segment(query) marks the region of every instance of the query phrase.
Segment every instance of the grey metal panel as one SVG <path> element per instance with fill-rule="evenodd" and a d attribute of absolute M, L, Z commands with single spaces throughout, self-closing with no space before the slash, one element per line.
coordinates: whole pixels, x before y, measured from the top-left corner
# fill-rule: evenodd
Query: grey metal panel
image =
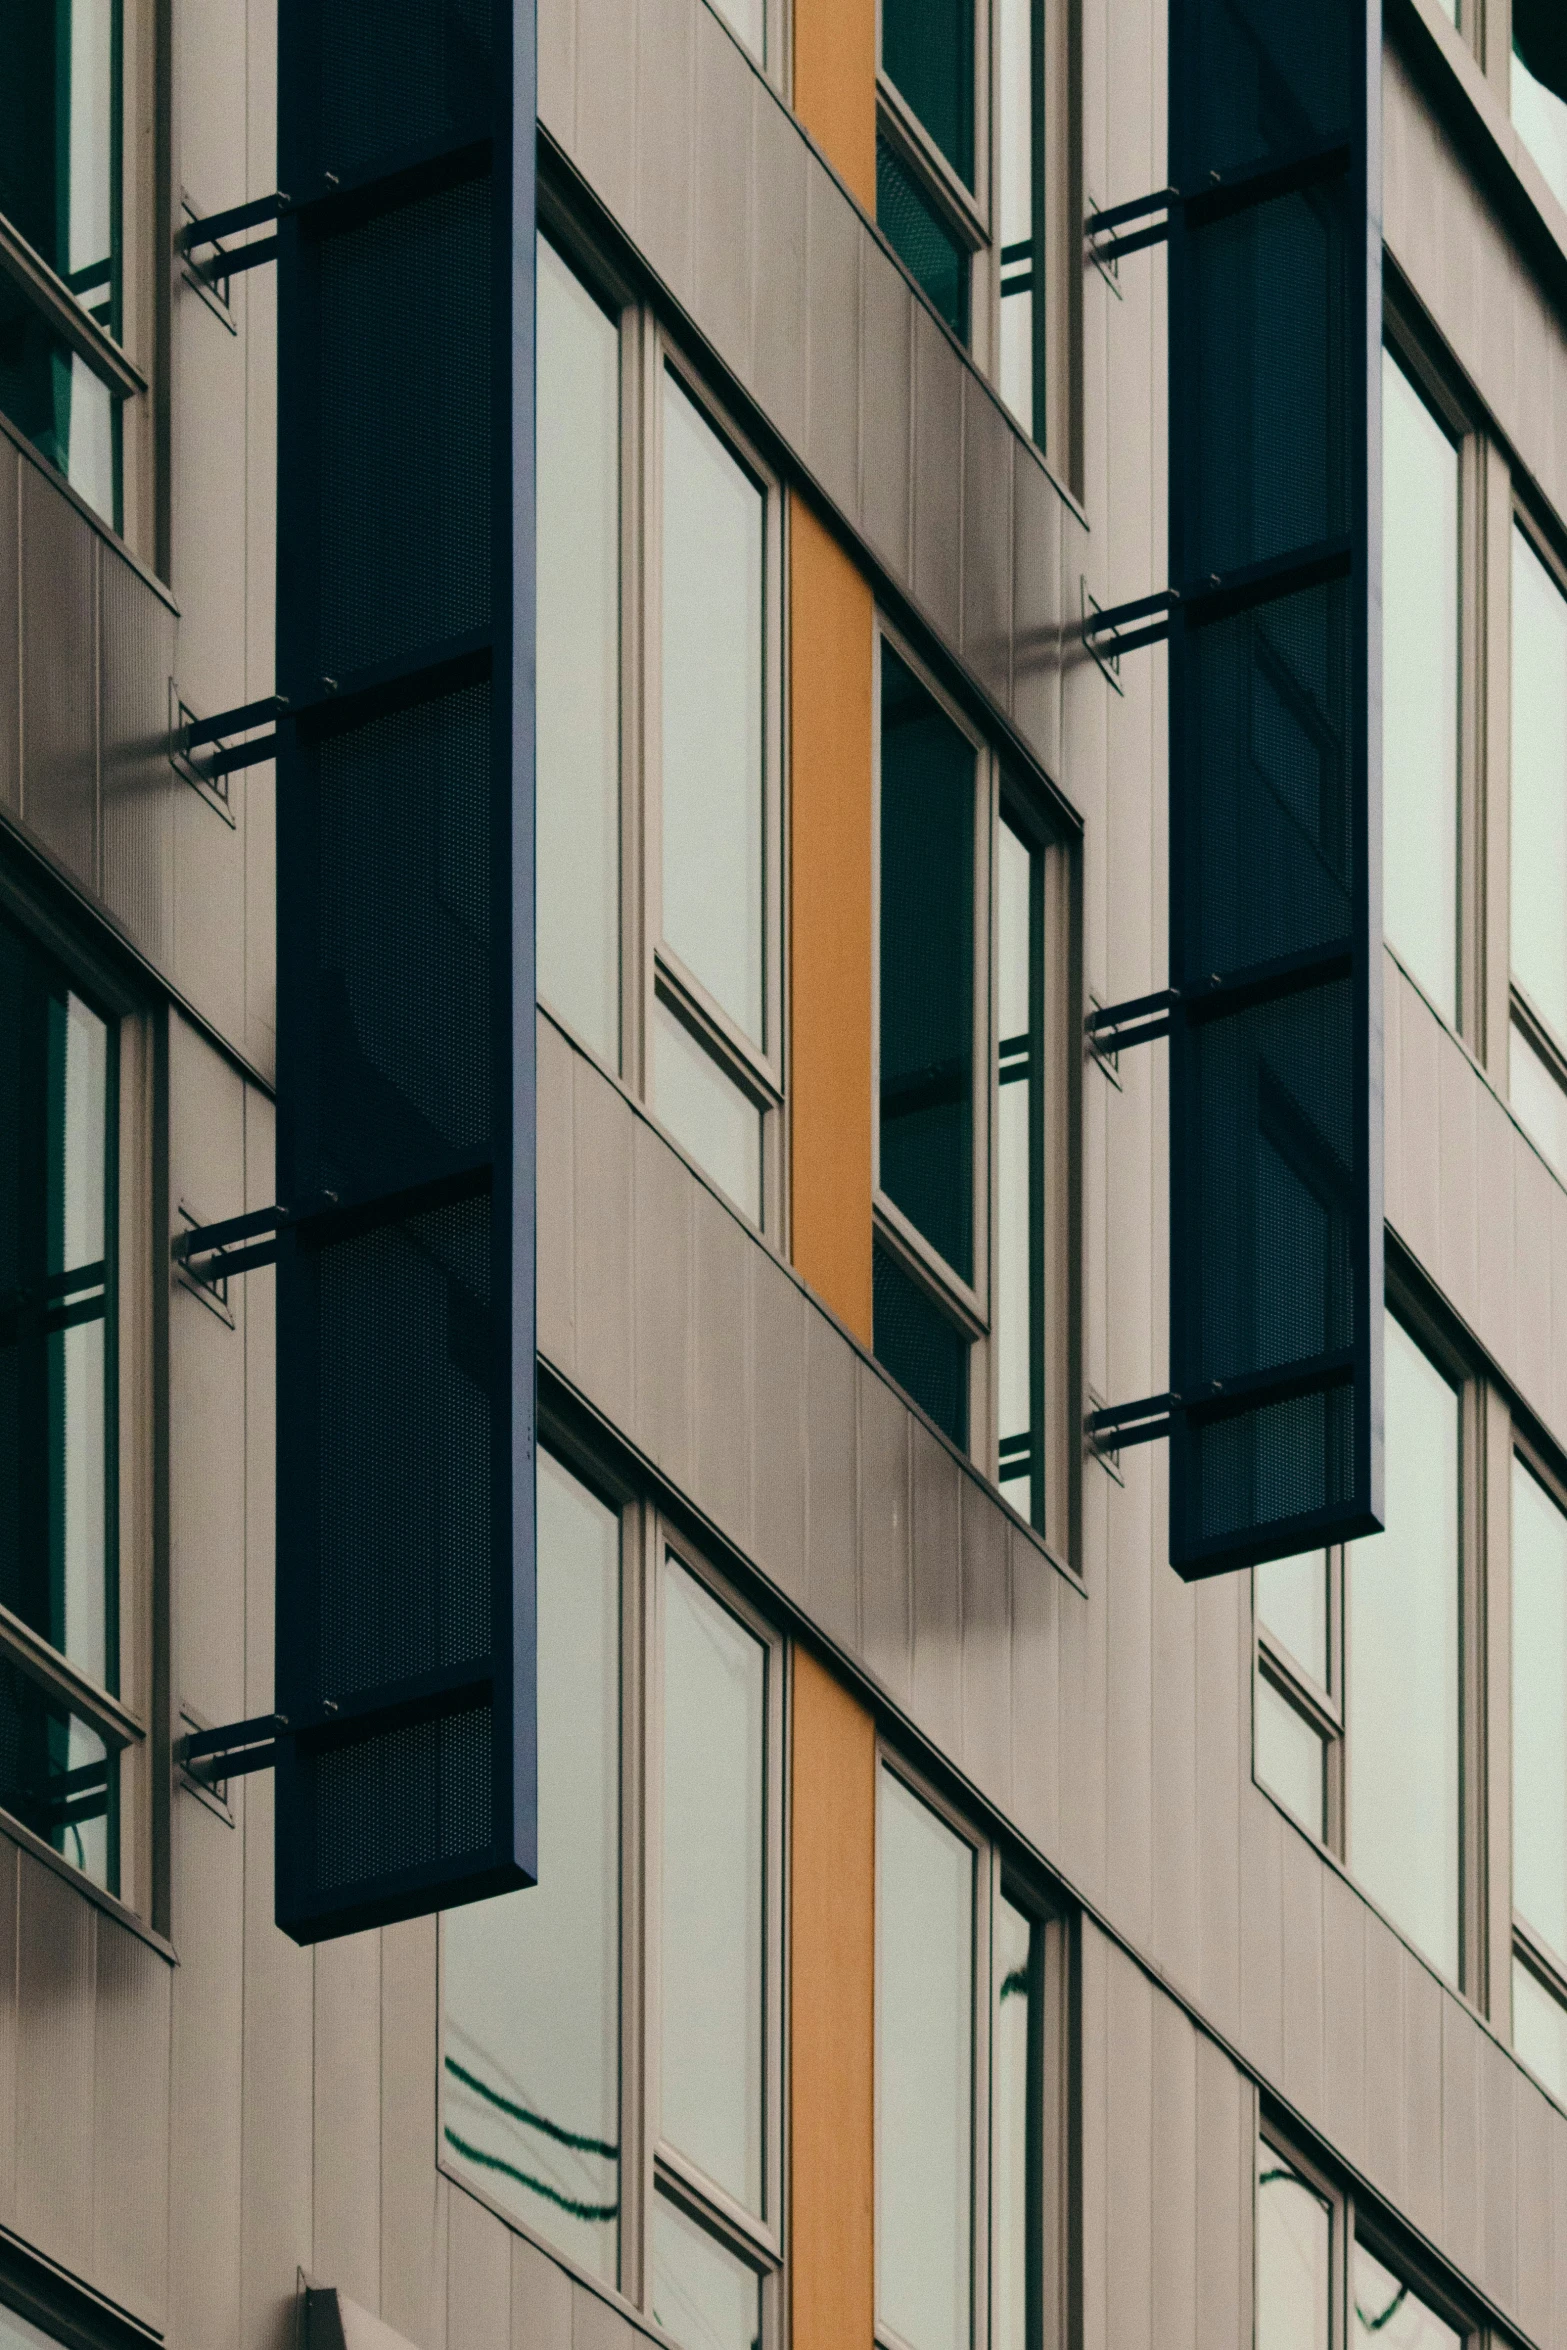
<path fill-rule="evenodd" d="M 1516 2298 L 1518 2193 L 1515 2112 L 1518 2096 L 1529 2091 L 1516 2064 L 1488 2035 L 1480 2037 L 1480 2085 L 1484 2238 L 1479 2273 L 1490 2294 L 1504 2309 L 1514 2307 Z"/>
<path fill-rule="evenodd" d="M 1012 1748 L 1011 1671 L 1012 1623 L 1008 1525 L 992 1498 L 971 1478 L 963 1478 L 960 1529 L 961 1588 L 962 1762 L 973 1783 L 1002 1810 L 1010 1812 L 1012 1793 Z"/>
<path fill-rule="evenodd" d="M 1529 2081 L 1519 2081 L 1517 2099 L 1517 2270 L 1515 2308 L 1526 2331 L 1542 2344 L 1551 2338 L 1553 2294 L 1552 2252 L 1553 2212 L 1551 2141 L 1553 2129 L 1564 2125 L 1547 2100 Z"/>
<path fill-rule="evenodd" d="M 752 198 L 752 69 L 734 37 L 706 4 L 694 8 L 697 97 L 695 170 L 696 220 L 696 265 L 693 316 L 744 384 L 751 382 L 752 256 L 750 207 Z"/>
<path fill-rule="evenodd" d="M 174 671 L 174 620 L 166 605 L 124 561 L 106 550 L 101 567 L 101 764 L 103 812 L 102 891 L 105 902 L 153 964 L 168 968 L 173 948 L 173 806 L 176 795 L 191 791 L 171 767 L 168 756 L 170 709 L 168 682 Z"/>
<path fill-rule="evenodd" d="M 575 1296 L 574 1067 L 577 1056 L 550 1020 L 541 1013 L 537 1020 L 537 1305 L 539 1350 L 569 1376 L 576 1368 Z"/>
<path fill-rule="evenodd" d="M 232 824 L 202 795 L 187 785 L 171 801 L 174 881 L 173 974 L 176 984 L 225 1037 L 241 1042 L 245 1034 L 246 801 L 255 769 L 241 774 L 231 803 L 235 820 Z"/>
<path fill-rule="evenodd" d="M 625 0 L 576 0 L 575 111 L 575 158 L 593 186 L 621 221 L 631 223 L 636 152 L 637 104 L 640 59 L 632 51 Z M 657 29 L 661 38 L 671 5 L 692 6 L 694 0 L 664 0 Z"/>
<path fill-rule="evenodd" d="M 1559 1181 L 1522 1135 L 1515 1140 L 1512 1212 L 1515 1253 L 1516 1346 L 1503 1362 L 1523 1393 L 1540 1409 L 1549 1410 L 1553 1383 L 1552 1348 L 1552 1299 L 1548 1270 L 1553 1196 L 1560 1193 Z"/>
<path fill-rule="evenodd" d="M 1152 2269 L 1155 2314 L 1152 2339 L 1160 2350 L 1206 2350 L 1213 2338 L 1210 2312 L 1199 2313 L 1197 2267 L 1199 2178 L 1198 2147 L 1197 2034 L 1185 2013 L 1173 2000 L 1156 1992 L 1153 2001 L 1151 2169 Z"/>
<path fill-rule="evenodd" d="M 690 1486 L 694 1459 L 693 1398 L 695 1353 L 692 1328 L 694 1186 L 670 1147 L 645 1122 L 637 1121 L 633 1131 L 635 1223 L 633 1245 L 635 1352 L 635 1399 L 631 1427 L 644 1452 L 678 1485 Z"/>
<path fill-rule="evenodd" d="M 379 1934 L 361 1934 L 317 1945 L 315 1955 L 314 2048 L 314 2109 L 315 2185 L 312 2244 L 318 2271 L 355 2299 L 372 2308 L 380 2297 L 380 2151 L 382 2051 L 381 1946 Z"/>
<path fill-rule="evenodd" d="M 639 2334 L 615 2308 L 581 2282 L 573 2281 L 572 2293 L 571 2350 L 631 2350 L 641 2339 Z M 450 2350 L 460 2350 L 454 2343 Z"/>
<path fill-rule="evenodd" d="M 1324 2096 L 1324 1987 L 1322 1905 L 1323 1866 L 1315 1849 L 1296 1830 L 1286 1827 L 1282 1842 L 1282 1877 L 1284 2052 L 1281 2080 L 1287 2098 L 1315 2124 L 1321 2125 Z"/>
<path fill-rule="evenodd" d="M 20 1851 L 11 1838 L 0 1835 L 0 2224 L 14 2227 L 16 2219 L 17 2169 L 18 1967 L 18 1886 Z"/>
<path fill-rule="evenodd" d="M 1020 1531 L 1010 1530 L 1012 1603 L 1011 1700 L 1012 1732 L 1012 1813 L 1024 1834 L 1043 1852 L 1054 1853 L 1060 1848 L 1061 1766 L 1060 1741 L 1060 1610 L 1084 1608 L 1087 1602 L 1044 1562 Z"/>
<path fill-rule="evenodd" d="M 1558 1430 L 1567 1429 L 1567 1191 L 1558 1185 L 1552 1188 L 1550 1228 L 1551 1295 L 1552 1299 L 1551 1384 L 1549 1399 L 1549 1423 Z"/>
<path fill-rule="evenodd" d="M 1017 452 L 1014 477 L 1013 546 L 1014 648 L 1012 670 L 1012 715 L 1020 732 L 1034 747 L 1052 775 L 1063 774 L 1061 671 L 1066 646 L 1063 602 L 1067 544 L 1075 549 L 1085 535 L 1035 456 L 1026 447 Z"/>
<path fill-rule="evenodd" d="M 1152 1856 L 1152 1947 L 1159 1951 L 1162 1969 L 1176 1981 L 1196 1988 L 1201 1972 L 1199 1821 L 1210 1792 L 1198 1773 L 1196 1727 L 1196 1640 L 1199 1615 L 1195 1588 L 1156 1570 L 1151 1581 L 1153 1659 L 1150 1792 Z M 1232 1808 L 1228 1833 L 1235 1836 Z M 1215 1793 L 1223 1805 L 1223 1785 Z"/>
<path fill-rule="evenodd" d="M 1117 2350 L 1153 2350 L 1154 2280 L 1152 2261 L 1152 2124 L 1153 2002 L 1156 1995 L 1147 1978 L 1121 1949 L 1111 1946 L 1108 1959 L 1107 2004 L 1108 2057 L 1107 2176 L 1110 2216 L 1110 2239 L 1105 2308 L 1107 2342 Z"/>
<path fill-rule="evenodd" d="M 577 1340 L 578 1377 L 585 1390 L 619 1425 L 631 1426 L 633 1404 L 631 1325 L 633 1198 L 632 1163 L 632 1121 L 615 1089 L 581 1056 L 574 1056 L 574 1150 Z"/>
<path fill-rule="evenodd" d="M 913 1526 L 913 1716 L 944 1753 L 955 1755 L 961 1751 L 962 1720 L 961 1706 L 959 1581 L 961 1473 L 951 1455 L 920 1421 L 911 1419 Z"/>
<path fill-rule="evenodd" d="M 537 11 L 537 41 L 538 109 L 541 122 L 568 152 L 573 148 L 575 128 L 575 0 L 539 0 Z"/>
<path fill-rule="evenodd" d="M 866 237 L 862 249 L 862 467 L 860 523 L 866 538 L 896 579 L 908 580 L 912 572 L 911 529 L 913 482 L 911 442 L 914 295 L 905 276 L 878 241 Z"/>
<path fill-rule="evenodd" d="M 170 2054 L 172 1969 L 166 1959 L 101 1911 L 96 1917 L 95 2119 L 93 2155 L 93 2281 L 100 2291 L 154 2327 L 163 2324 L 167 2290 Z"/>
<path fill-rule="evenodd" d="M 1196 1810 L 1199 1958 L 1197 1979 L 1204 2008 L 1220 2030 L 1237 2037 L 1240 2026 L 1240 1810 L 1251 1795 L 1243 1738 L 1248 1725 L 1246 1697 L 1250 1674 L 1250 1613 L 1245 1578 L 1216 1578 L 1193 1588 L 1197 1612 L 1194 1752 L 1200 1797 Z"/>
<path fill-rule="evenodd" d="M 807 183 L 811 162 L 804 140 L 764 83 L 753 77 L 753 172 L 751 283 L 751 390 L 790 446 L 802 445 L 806 424 L 807 282 Z"/>
<path fill-rule="evenodd" d="M 1409 2216 L 1435 2240 L 1442 2227 L 1442 2023 L 1443 1989 L 1427 1967 L 1407 1950 L 1403 1962 L 1404 1987 L 1403 2106 L 1406 2123 L 1406 2172 L 1403 2197 Z"/>
<path fill-rule="evenodd" d="M 99 888 L 97 585 L 98 538 L 89 523 L 34 463 L 22 467 L 22 812 L 29 825 L 73 876 L 95 895 Z"/>
<path fill-rule="evenodd" d="M 707 1512 L 749 1550 L 752 1538 L 750 1454 L 755 1415 L 751 1379 L 749 1240 L 735 1216 L 702 1187 L 695 1191 L 694 1391 L 695 1411 L 694 1490 L 702 1494 Z"/>
<path fill-rule="evenodd" d="M 859 1529 L 862 1639 L 866 1667 L 898 1706 L 908 1709 L 912 1688 L 912 1626 L 909 1413 L 884 1379 L 866 1362 L 857 1364 L 859 1439 Z"/>
<path fill-rule="evenodd" d="M 390 1926 L 381 1931 L 381 2128 L 379 2209 L 381 2242 L 379 2316 L 408 2341 L 426 2350 L 430 2313 L 438 2298 L 437 2209 L 443 2189 L 433 2159 L 438 2143 L 438 2072 L 434 2052 L 439 2048 L 438 1980 L 438 1919 L 428 1916 Z"/>
<path fill-rule="evenodd" d="M 808 1308 L 806 1326 L 807 1531 L 806 1600 L 811 1616 L 847 1654 L 858 1654 L 860 1648 L 858 1574 L 858 1444 L 855 1357 L 832 1324 L 819 1312 Z"/>
<path fill-rule="evenodd" d="M 637 0 L 640 116 L 656 127 L 656 135 L 639 139 L 637 153 L 636 228 L 640 248 L 677 298 L 689 305 L 695 283 L 693 210 L 695 125 L 697 121 L 696 50 L 698 23 L 707 15 L 697 0 Z"/>
<path fill-rule="evenodd" d="M 1212 2039 L 1197 2034 L 1197 2272 L 1204 2345 L 1242 2344 L 1249 2339 L 1252 2317 L 1252 2282 L 1250 2254 L 1254 2100 L 1251 2086 Z"/>
<path fill-rule="evenodd" d="M 1477 1135 L 1478 1093 L 1471 1066 L 1463 1055 L 1450 1050 L 1442 1052 L 1439 1074 L 1441 1177 L 1440 1224 L 1440 1259 L 1443 1288 L 1460 1314 L 1473 1326 L 1478 1308 L 1479 1198 L 1477 1176 Z M 1548 1344 L 1549 1305 L 1547 1292 L 1546 1316 Z"/>
<path fill-rule="evenodd" d="M 1323 2117 L 1327 2134 L 1352 2163 L 1364 2164 L 1366 2139 L 1366 2015 L 1365 1966 L 1366 1909 L 1363 1902 L 1334 1869 L 1323 1871 L 1325 2054 Z"/>
<path fill-rule="evenodd" d="M 510 2350 L 512 2327 L 512 2266 L 510 2233 L 499 2218 L 459 2189 L 452 2190 L 450 2199 L 447 2283 L 447 2334 L 449 2350 Z"/>
<path fill-rule="evenodd" d="M 1477 1128 L 1479 1191 L 1487 1209 L 1480 1222 L 1479 1337 L 1490 1347 L 1505 1371 L 1509 1364 L 1514 1327 L 1515 1258 L 1513 1200 L 1513 1162 L 1518 1143 L 1517 1131 L 1499 1102 L 1488 1093 L 1480 1102 Z M 1404 1113 L 1406 1160 L 1414 1146 L 1411 1128 L 1412 1111 L 1406 1102 Z"/>
<path fill-rule="evenodd" d="M 24 1851 L 19 1855 L 18 2030 L 16 2105 L 17 2186 L 16 2216 L 19 2233 L 74 2274 L 91 2276 L 93 2256 L 93 2215 L 86 2183 L 93 2178 L 96 1913 L 63 1879 Z"/>
<path fill-rule="evenodd" d="M 19 813 L 21 765 L 20 540 L 20 455 L 9 439 L 0 432 L 0 805 Z"/>
<path fill-rule="evenodd" d="M 804 455 L 808 465 L 844 515 L 852 517 L 858 510 L 859 458 L 859 343 L 860 259 L 864 236 L 857 217 L 824 167 L 812 155 L 807 171 L 807 407 Z"/>
<path fill-rule="evenodd" d="M 1551 2180 L 1553 2211 L 1554 2332 L 1551 2338 L 1558 2342 L 1567 2341 L 1567 2126 L 1553 2115 L 1551 2139 L 1552 2149 Z"/>
<path fill-rule="evenodd" d="M 753 1517 L 756 1560 L 787 1594 L 803 1600 L 806 1581 L 805 1325 L 809 1309 L 797 1287 L 773 1259 L 758 1248 L 751 1255 L 751 1336 L 754 1406 Z"/>
<path fill-rule="evenodd" d="M 964 366 L 941 328 L 922 303 L 916 303 L 914 327 L 913 423 L 914 595 L 949 644 L 958 644 L 960 632 L 962 575 L 962 449 Z"/>
<path fill-rule="evenodd" d="M 1103 1610 L 1110 1668 L 1106 1680 L 1103 1736 L 1107 1823 L 1105 1898 L 1118 1925 L 1144 1948 L 1152 1937 L 1152 1580 L 1165 1570 L 1153 1550 L 1150 1497 L 1152 1463 L 1145 1458 L 1130 1466 L 1126 1488 L 1113 1490 L 1106 1561 L 1107 1584 Z M 1132 1386 L 1130 1394 L 1147 1393 L 1147 1386 Z"/>
<path fill-rule="evenodd" d="M 521 2236 L 512 2237 L 511 2350 L 571 2350 L 572 2282 L 567 2273 Z"/>
<path fill-rule="evenodd" d="M 1405 2181 L 1404 2020 L 1404 1947 L 1374 1913 L 1365 1913 L 1366 2004 L 1365 2021 L 1367 2132 L 1367 2167 L 1371 2178 L 1396 2203 L 1402 2200 Z"/>
<path fill-rule="evenodd" d="M 1467 2273 L 1478 2273 L 1483 2240 L 1484 2210 L 1481 2197 L 1480 2037 L 1457 2003 L 1448 1998 L 1443 2004 L 1441 2097 L 1444 2245 Z"/>
<path fill-rule="evenodd" d="M 1280 2079 L 1283 2062 L 1282 1842 L 1284 1826 L 1272 1803 L 1255 1791 L 1243 1791 L 1241 1817 L 1241 2047 L 1265 2078 Z"/>
<path fill-rule="evenodd" d="M 1015 433 L 993 397 L 973 374 L 965 372 L 963 380 L 963 523 L 962 646 L 964 658 L 1001 710 L 1010 710 L 1013 639 L 1012 514 Z"/>

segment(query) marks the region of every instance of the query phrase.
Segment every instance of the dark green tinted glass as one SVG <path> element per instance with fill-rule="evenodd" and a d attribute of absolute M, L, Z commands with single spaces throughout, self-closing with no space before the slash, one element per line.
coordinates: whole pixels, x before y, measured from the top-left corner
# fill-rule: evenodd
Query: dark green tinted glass
<path fill-rule="evenodd" d="M 889 1254 L 878 1247 L 873 1251 L 873 1341 L 876 1358 L 956 1445 L 967 1446 L 969 1341 Z"/>
<path fill-rule="evenodd" d="M 1512 35 L 1514 52 L 1537 82 L 1561 99 L 1567 100 L 1567 19 L 1558 0 L 1512 0 Z"/>
<path fill-rule="evenodd" d="M 877 220 L 885 235 L 950 329 L 966 343 L 968 332 L 968 252 L 952 234 L 887 140 L 877 139 Z"/>
<path fill-rule="evenodd" d="M 974 185 L 974 116 L 975 26 L 973 0 L 882 0 L 882 64 L 885 71 L 964 183 Z"/>
<path fill-rule="evenodd" d="M 0 211 L 108 330 L 117 331 L 118 0 L 25 0 L 0 9 Z"/>
<path fill-rule="evenodd" d="M 0 1603 L 99 1684 L 114 1687 L 112 1444 L 113 1414 L 114 1032 L 22 934 L 0 923 Z"/>
<path fill-rule="evenodd" d="M 64 476 L 108 525 L 118 528 L 120 424 L 117 404 L 108 387 L 9 279 L 0 278 L 0 409 Z"/>
<path fill-rule="evenodd" d="M 880 1007 L 880 1186 L 964 1281 L 972 1280 L 975 749 L 890 649 L 882 648 Z"/>
<path fill-rule="evenodd" d="M 0 1807 L 24 1824 L 97 1885 L 118 1892 L 118 1755 L 86 1720 L 73 1713 L 12 1662 L 0 1658 Z"/>

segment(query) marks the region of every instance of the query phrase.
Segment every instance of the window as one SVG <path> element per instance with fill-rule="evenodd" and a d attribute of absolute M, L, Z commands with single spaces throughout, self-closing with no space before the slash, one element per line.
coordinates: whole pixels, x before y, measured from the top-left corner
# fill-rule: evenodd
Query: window
<path fill-rule="evenodd" d="M 1512 0 L 1511 109 L 1514 123 L 1557 199 L 1567 206 L 1567 41 L 1557 0 Z"/>
<path fill-rule="evenodd" d="M 1050 1181 L 1049 1144 L 1059 1129 L 1064 1070 L 1055 1032 L 1064 1030 L 1064 850 L 1033 795 L 1004 775 L 903 653 L 884 639 L 881 647 L 878 978 L 877 1187 L 873 1306 L 876 1355 L 946 1434 L 983 1461 L 1034 1525 L 1044 1528 L 1061 1508 L 1066 1467 L 1052 1436 L 1062 1382 L 1053 1349 L 1064 1322 L 1059 1184 Z"/>
<path fill-rule="evenodd" d="M 1383 352 L 1384 624 L 1383 728 L 1385 924 L 1388 940 L 1437 1010 L 1456 1028 L 1459 1014 L 1459 562 L 1460 469 L 1458 448 L 1392 352 Z"/>
<path fill-rule="evenodd" d="M 901 2350 L 964 2350 L 985 2335 L 986 2309 L 994 2350 L 1041 2350 L 1060 2339 L 1064 2284 L 1060 2214 L 1064 1971 L 1061 1926 L 1007 1879 L 995 1859 L 886 1761 L 878 1773 L 876 1936 L 876 2299 L 878 2339 Z"/>
<path fill-rule="evenodd" d="M 1514 525 L 1512 576 L 1511 939 L 1512 1008 L 1508 1080 L 1511 1105 L 1561 1173 L 1567 1175 L 1567 929 L 1567 599 L 1555 573 L 1522 525 Z"/>
<path fill-rule="evenodd" d="M 1375 2215 L 1358 2210 L 1353 2198 L 1280 2134 L 1269 2121 L 1257 2140 L 1255 2235 L 1256 2350 L 1365 2350 L 1463 2350 L 1471 2332 L 1457 2317 L 1438 2286 L 1410 2274 L 1382 2241 Z"/>
<path fill-rule="evenodd" d="M 1254 1703 L 1254 1775 L 1312 1836 L 1343 1853 L 1352 1872 L 1395 1926 L 1454 1982 L 1463 1978 L 1461 1682 L 1465 1588 L 1463 1573 L 1463 1396 L 1453 1378 L 1390 1311 L 1385 1321 L 1386 1531 L 1372 1542 L 1287 1559 L 1253 1570 L 1257 1655 Z"/>
<path fill-rule="evenodd" d="M 1513 1912 L 1512 2023 L 1515 2050 L 1560 2101 L 1567 2104 L 1567 1514 L 1524 1458 L 1515 1455 L 1512 1468 L 1512 1908 Z"/>
<path fill-rule="evenodd" d="M 135 1895 L 134 1837 L 121 1852 L 126 1770 L 144 1739 L 142 1674 L 122 1668 L 120 1443 L 121 1041 L 125 1030 L 133 1074 L 137 1041 L 104 994 L 79 982 L 62 959 L 0 914 L 0 1808 L 106 1891 Z M 134 1589 L 124 1613 L 136 1620 Z"/>
<path fill-rule="evenodd" d="M 115 347 L 121 336 L 120 0 L 32 0 L 30 5 L 6 10 L 0 28 L 0 408 L 112 527 L 120 522 L 120 402 L 131 380 Z"/>
<path fill-rule="evenodd" d="M 611 1505 L 554 1455 L 540 1452 L 538 1564 L 540 1881 L 536 1890 L 451 1912 L 445 1924 L 442 2161 L 511 2220 L 650 2313 L 685 2350 L 750 2350 L 777 2338 L 779 2258 L 780 1798 L 781 1651 L 775 1636 L 639 1509 Z"/>
<path fill-rule="evenodd" d="M 594 290 L 548 238 L 539 241 L 538 769 L 538 983 L 541 1000 L 646 1100 L 677 1142 L 754 1225 L 774 1232 L 781 1222 L 780 732 L 777 658 L 780 579 L 778 488 L 717 416 L 645 314 Z"/>

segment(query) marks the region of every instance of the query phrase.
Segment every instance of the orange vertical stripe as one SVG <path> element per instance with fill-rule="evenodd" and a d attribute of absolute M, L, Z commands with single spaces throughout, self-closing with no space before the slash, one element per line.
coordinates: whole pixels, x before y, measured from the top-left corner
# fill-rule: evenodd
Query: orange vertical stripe
<path fill-rule="evenodd" d="M 874 2327 L 874 2001 L 875 1729 L 870 1715 L 813 1658 L 797 1649 L 794 1658 L 791 1928 L 791 2278 L 793 2350 L 871 2350 Z"/>
<path fill-rule="evenodd" d="M 876 0 L 795 0 L 794 25 L 793 92 L 796 113 L 867 212 L 875 215 L 875 124 Z"/>
<path fill-rule="evenodd" d="M 791 503 L 791 1046 L 792 1258 L 803 1277 L 867 1346 L 871 1343 L 872 1043 L 872 741 L 873 606 L 870 588 L 811 510 L 797 497 Z"/>

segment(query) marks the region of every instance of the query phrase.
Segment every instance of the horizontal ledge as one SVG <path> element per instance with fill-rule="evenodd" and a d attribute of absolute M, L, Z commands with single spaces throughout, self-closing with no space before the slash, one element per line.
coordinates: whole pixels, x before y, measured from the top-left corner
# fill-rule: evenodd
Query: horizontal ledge
<path fill-rule="evenodd" d="M 51 268 L 4 218 L 0 215 L 0 268 L 31 298 L 59 334 L 109 388 L 123 398 L 146 392 L 146 376 L 135 366 L 116 341 L 99 326 Z"/>

